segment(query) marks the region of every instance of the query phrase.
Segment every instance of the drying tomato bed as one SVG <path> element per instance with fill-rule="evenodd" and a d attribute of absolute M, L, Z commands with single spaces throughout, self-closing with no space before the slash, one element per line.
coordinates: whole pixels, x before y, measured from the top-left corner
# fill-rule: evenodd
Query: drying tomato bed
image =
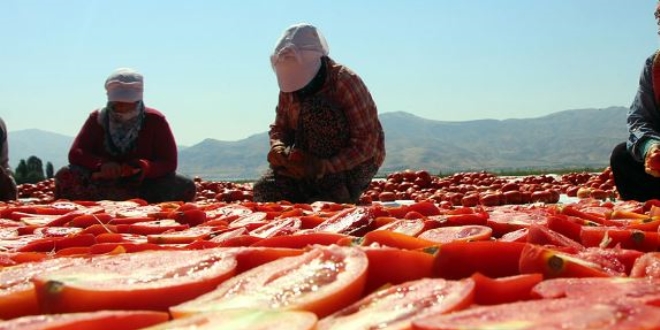
<path fill-rule="evenodd" d="M 423 171 L 403 171 L 375 181 L 357 205 L 320 202 L 305 204 L 252 202 L 249 185 L 198 180 L 198 200 L 190 203 L 173 202 L 149 204 L 141 200 L 113 201 L 53 201 L 45 181 L 39 193 L 26 200 L 26 185 L 21 202 L 0 205 L 0 321 L 0 329 L 167 329 L 189 327 L 200 329 L 541 329 L 660 329 L 660 201 L 638 202 L 616 200 L 608 170 L 600 174 L 501 178 L 483 172 L 463 173 L 443 178 L 429 176 Z M 559 196 L 581 197 L 562 203 Z"/>

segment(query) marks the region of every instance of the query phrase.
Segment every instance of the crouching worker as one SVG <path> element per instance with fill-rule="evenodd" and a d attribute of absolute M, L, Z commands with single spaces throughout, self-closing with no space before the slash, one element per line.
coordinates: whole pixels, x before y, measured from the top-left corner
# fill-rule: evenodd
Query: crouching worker
<path fill-rule="evenodd" d="M 9 165 L 8 152 L 8 144 L 7 137 L 8 135 L 5 123 L 0 117 L 0 201 L 9 201 L 17 199 L 17 187 Z"/>
<path fill-rule="evenodd" d="M 169 201 L 191 201 L 195 198 L 196 190 L 194 182 L 189 178 L 176 174 L 177 164 L 177 147 L 169 125 L 164 115 L 155 109 L 146 107 L 143 101 L 143 76 L 133 69 L 117 69 L 106 79 L 107 104 L 104 108 L 95 110 L 89 116 L 74 141 L 68 155 L 70 165 L 59 170 L 55 177 L 55 198 L 74 200 L 123 200 L 140 197 L 150 203 Z"/>

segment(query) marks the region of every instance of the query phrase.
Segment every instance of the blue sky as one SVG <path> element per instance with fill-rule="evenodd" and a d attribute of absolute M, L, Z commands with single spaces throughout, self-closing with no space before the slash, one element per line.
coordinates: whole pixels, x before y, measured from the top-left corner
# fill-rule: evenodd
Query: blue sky
<path fill-rule="evenodd" d="M 207 138 L 232 141 L 267 131 L 274 117 L 278 88 L 268 58 L 280 34 L 291 24 L 305 22 L 317 25 L 329 42 L 330 56 L 359 73 L 371 91 L 381 113 L 405 111 L 427 119 L 450 121 L 485 119 L 532 118 L 571 109 L 630 106 L 643 62 L 658 46 L 657 28 L 653 16 L 655 0 L 405 0 L 338 0 L 328 1 L 268 0 L 182 1 L 166 0 L 72 1 L 5 0 L 0 2 L 0 74 L 0 113 L 12 132 L 33 127 L 74 137 L 91 111 L 105 103 L 104 79 L 117 67 L 132 67 L 145 74 L 145 103 L 166 113 L 179 145 L 193 145 Z"/>

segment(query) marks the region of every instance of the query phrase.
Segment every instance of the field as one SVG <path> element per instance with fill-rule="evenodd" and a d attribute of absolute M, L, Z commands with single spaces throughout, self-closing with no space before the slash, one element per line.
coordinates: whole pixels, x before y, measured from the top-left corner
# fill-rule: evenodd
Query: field
<path fill-rule="evenodd" d="M 195 178 L 198 190 L 196 201 L 150 204 L 138 199 L 123 201 L 55 201 L 52 197 L 53 181 L 20 186 L 20 201 L 0 205 L 0 321 L 0 329 L 171 329 L 194 325 L 199 329 L 645 329 L 660 329 L 660 201 L 639 202 L 618 200 L 609 169 L 598 172 L 574 172 L 552 175 L 500 176 L 485 172 L 465 172 L 439 177 L 422 170 L 404 170 L 373 181 L 357 205 L 326 202 L 299 204 L 285 202 L 253 203 L 250 183 L 216 182 Z"/>

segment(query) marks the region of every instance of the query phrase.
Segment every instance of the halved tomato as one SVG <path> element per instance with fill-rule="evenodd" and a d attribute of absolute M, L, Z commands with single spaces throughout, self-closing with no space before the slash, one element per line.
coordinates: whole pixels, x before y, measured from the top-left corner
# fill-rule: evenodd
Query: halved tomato
<path fill-rule="evenodd" d="M 460 281 L 448 281 L 444 279 L 435 279 L 425 278 L 396 285 L 373 293 L 349 306 L 344 308 L 329 316 L 320 320 L 317 329 L 322 330 L 339 329 L 410 329 L 412 320 L 429 315 L 435 315 L 463 309 L 472 304 L 475 285 L 471 278 Z"/>
<path fill-rule="evenodd" d="M 474 242 L 454 242 L 441 245 L 435 261 L 434 270 L 434 275 L 448 279 L 460 279 L 468 277 L 477 272 L 493 278 L 500 277 L 511 276 L 520 274 L 518 266 L 521 254 L 526 243 L 493 241 L 476 241 Z"/>
<path fill-rule="evenodd" d="M 497 278 L 491 278 L 483 275 L 477 272 L 470 276 L 475 283 L 475 292 L 474 303 L 481 305 L 493 305 L 513 302 L 527 300 L 531 299 L 531 294 L 532 288 L 543 280 L 543 275 L 538 273 L 526 274 Z"/>
<path fill-rule="evenodd" d="M 222 249 L 209 249 L 193 251 L 150 251 L 138 253 L 125 253 L 99 256 L 87 259 L 88 262 L 52 271 L 43 272 L 32 279 L 42 312 L 53 313 L 61 313 L 91 311 L 107 309 L 114 310 L 128 309 L 133 310 L 166 310 L 171 306 L 194 298 L 213 289 L 220 283 L 234 274 L 237 263 L 234 254 Z"/>
<path fill-rule="evenodd" d="M 630 273 L 630 277 L 647 277 L 651 278 L 660 279 L 660 252 L 647 252 L 636 260 Z"/>
<path fill-rule="evenodd" d="M 365 252 L 369 261 L 365 293 L 369 293 L 386 286 L 394 285 L 422 278 L 431 277 L 433 276 L 434 255 L 423 251 L 401 249 L 384 246 L 374 247 L 361 247 Z M 396 264 L 396 268 L 391 266 Z"/>
<path fill-rule="evenodd" d="M 236 308 L 265 308 L 285 310 L 305 310 L 313 312 L 322 317 L 350 304 L 361 297 L 365 284 L 368 262 L 367 257 L 362 249 L 336 246 L 316 246 L 302 255 L 278 259 L 235 276 L 220 285 L 213 291 L 194 299 L 170 308 L 173 318 L 179 318 L 190 314 Z"/>
<path fill-rule="evenodd" d="M 441 244 L 452 242 L 465 242 L 489 240 L 492 234 L 492 229 L 489 227 L 481 225 L 462 225 L 460 226 L 455 226 L 441 227 L 427 230 L 417 236 L 418 238 L 423 239 Z"/>
<path fill-rule="evenodd" d="M 114 330 L 118 329 L 127 330 L 140 329 L 165 322 L 169 319 L 169 315 L 164 312 L 148 311 L 97 311 L 93 312 L 27 316 L 5 321 L 0 321 L 0 329 L 28 329 L 51 330 L 76 330 L 80 329 L 91 330 Z"/>
<path fill-rule="evenodd" d="M 39 314 L 37 298 L 33 285 L 30 279 L 34 276 L 42 273 L 85 262 L 85 260 L 77 258 L 57 258 L 55 259 L 48 259 L 38 262 L 29 262 L 23 263 L 10 267 L 0 269 L 0 319 L 8 319 L 28 315 Z"/>
<path fill-rule="evenodd" d="M 303 311 L 270 310 L 264 309 L 247 309 L 239 308 L 198 314 L 185 317 L 167 322 L 151 327 L 142 329 L 143 330 L 170 330 L 179 329 L 212 330 L 222 329 L 241 330 L 309 330 L 316 329 L 317 317 L 314 313 Z"/>
<path fill-rule="evenodd" d="M 648 329 L 656 329 L 660 321 L 660 308 L 641 304 L 632 304 L 628 302 L 594 302 L 587 299 L 568 298 L 534 300 L 489 306 L 481 306 L 446 314 L 438 314 L 413 321 L 413 328 L 417 330 L 462 329 L 510 329 L 523 330 L 546 329 L 597 329 L 601 330 Z"/>
<path fill-rule="evenodd" d="M 656 279 L 642 278 L 610 277 L 612 278 L 563 278 L 547 280 L 543 281 L 533 288 L 532 293 L 533 297 L 546 299 L 567 298 L 583 299 L 590 302 L 605 301 L 631 301 L 641 304 L 649 304 L 660 306 L 660 280 Z"/>
<path fill-rule="evenodd" d="M 582 259 L 575 255 L 561 252 L 540 246 L 531 244 L 527 244 L 521 254 L 519 261 L 519 268 L 521 273 L 540 273 L 544 275 L 544 278 L 569 277 L 606 277 L 611 275 L 604 271 L 601 265 Z"/>

